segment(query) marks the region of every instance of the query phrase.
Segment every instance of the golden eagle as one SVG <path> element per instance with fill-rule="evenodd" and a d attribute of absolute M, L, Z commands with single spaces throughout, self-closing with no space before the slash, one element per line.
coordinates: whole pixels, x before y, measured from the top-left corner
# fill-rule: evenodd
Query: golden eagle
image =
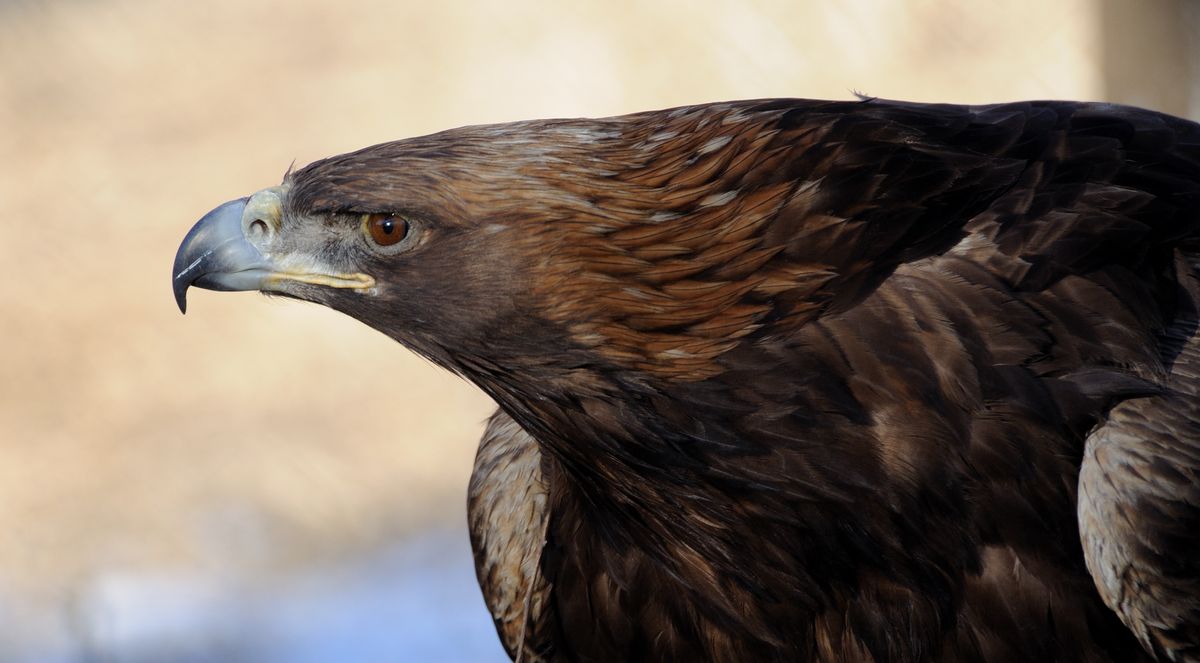
<path fill-rule="evenodd" d="M 1200 125 L 1155 112 L 1107 104 L 1033 102 L 983 106 L 780 99 L 709 104 L 602 119 L 543 120 L 464 128 L 375 146 L 309 164 L 276 186 L 215 208 L 188 233 L 175 260 L 172 286 L 181 310 L 187 289 L 258 290 L 315 302 L 346 313 L 475 383 L 499 404 L 480 445 L 468 501 L 478 577 L 507 652 L 521 661 L 1198 661 L 1200 649 Z"/>

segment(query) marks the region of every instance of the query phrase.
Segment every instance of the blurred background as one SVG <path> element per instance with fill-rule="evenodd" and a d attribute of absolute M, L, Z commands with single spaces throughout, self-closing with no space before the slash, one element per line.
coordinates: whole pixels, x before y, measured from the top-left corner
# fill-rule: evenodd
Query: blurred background
<path fill-rule="evenodd" d="M 197 217 L 221 202 L 278 182 L 288 166 L 375 143 L 462 125 L 554 116 L 599 116 L 724 99 L 781 96 L 849 98 L 852 90 L 895 99 L 980 103 L 1032 98 L 1109 99 L 1200 119 L 1200 6 L 1189 0 L 913 0 L 768 1 L 406 2 L 392 0 L 147 2 L 124 0 L 0 1 L 0 660 L 18 662 L 503 661 L 475 580 L 466 536 L 464 497 L 476 441 L 492 404 L 477 391 L 356 322 L 318 307 L 252 295 L 193 291 L 186 319 L 172 303 L 168 271 L 178 243 Z"/>

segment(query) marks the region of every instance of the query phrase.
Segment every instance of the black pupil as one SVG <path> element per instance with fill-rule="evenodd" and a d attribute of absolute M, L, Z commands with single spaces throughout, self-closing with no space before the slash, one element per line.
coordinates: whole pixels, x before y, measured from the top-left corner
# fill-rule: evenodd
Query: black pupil
<path fill-rule="evenodd" d="M 395 222 L 394 218 L 386 218 L 381 222 L 380 226 L 383 233 L 387 235 L 391 235 L 395 230 Z"/>

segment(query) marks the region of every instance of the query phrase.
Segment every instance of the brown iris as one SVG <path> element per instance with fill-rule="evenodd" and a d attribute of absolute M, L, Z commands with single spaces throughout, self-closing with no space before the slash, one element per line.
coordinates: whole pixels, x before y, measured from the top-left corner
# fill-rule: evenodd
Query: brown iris
<path fill-rule="evenodd" d="M 391 246 L 397 244 L 407 236 L 409 229 L 409 224 L 404 218 L 389 214 L 369 214 L 366 220 L 366 230 L 371 239 L 380 246 Z"/>

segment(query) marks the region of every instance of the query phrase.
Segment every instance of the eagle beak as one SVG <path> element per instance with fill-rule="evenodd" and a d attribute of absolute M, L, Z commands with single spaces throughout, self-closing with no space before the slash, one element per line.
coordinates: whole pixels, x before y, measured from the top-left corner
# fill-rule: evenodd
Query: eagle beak
<path fill-rule="evenodd" d="M 258 290 L 271 270 L 271 264 L 254 244 L 247 239 L 243 224 L 249 196 L 222 204 L 201 218 L 186 235 L 176 254 L 173 269 L 173 292 L 180 311 L 186 313 L 186 292 L 191 285 L 208 289 L 226 291 Z"/>
<path fill-rule="evenodd" d="M 365 274 L 335 274 L 314 265 L 297 264 L 296 260 L 285 260 L 294 267 L 283 269 L 270 254 L 269 247 L 280 229 L 282 213 L 281 187 L 273 187 L 250 196 L 227 202 L 210 211 L 191 228 L 177 251 L 172 272 L 173 294 L 181 312 L 186 313 L 186 292 L 192 286 L 221 291 L 280 290 L 285 282 L 297 282 L 336 288 L 345 288 L 367 291 L 374 287 L 375 279 Z"/>

